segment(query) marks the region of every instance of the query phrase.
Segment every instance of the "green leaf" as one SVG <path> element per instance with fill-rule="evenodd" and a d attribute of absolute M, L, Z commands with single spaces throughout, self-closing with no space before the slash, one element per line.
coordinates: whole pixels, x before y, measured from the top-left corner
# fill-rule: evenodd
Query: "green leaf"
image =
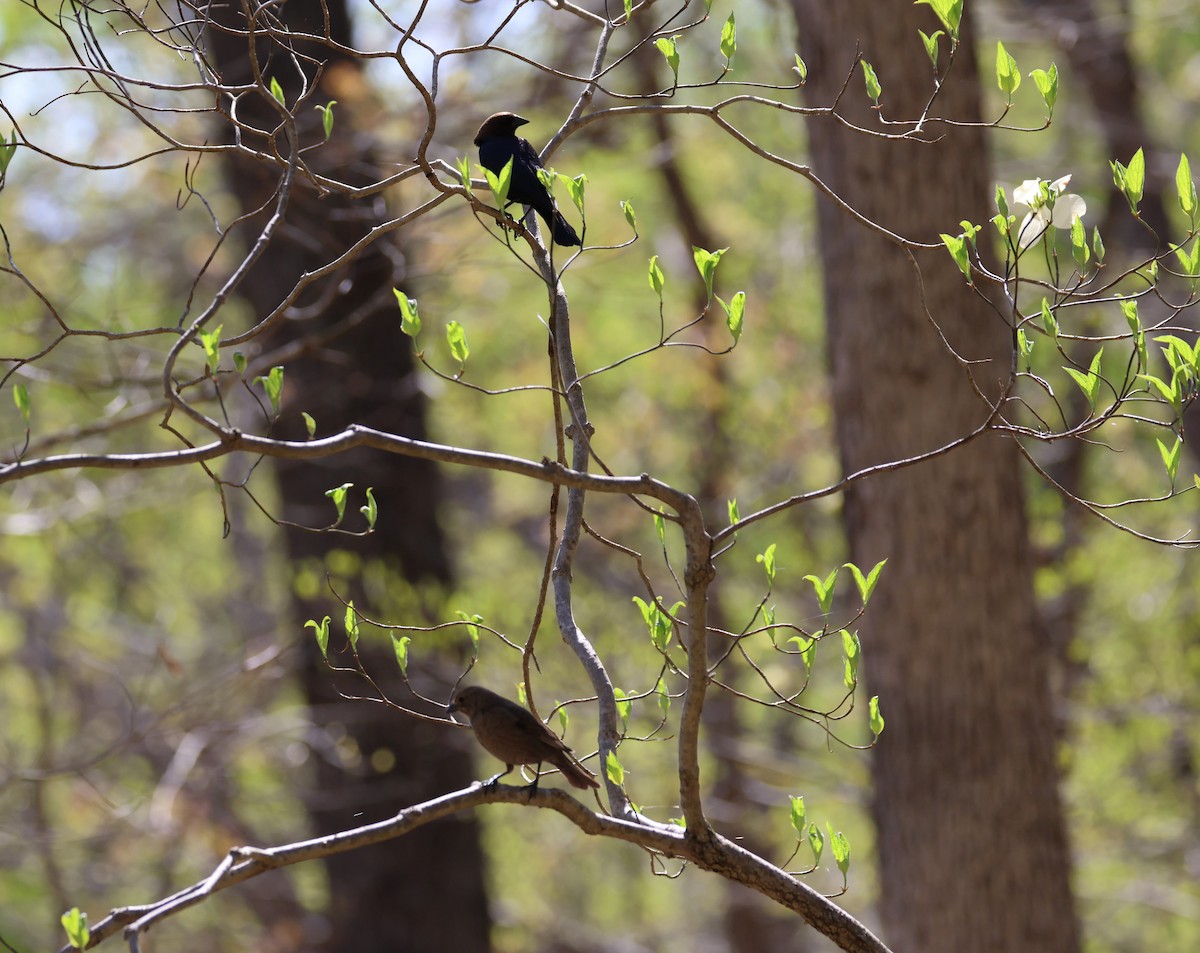
<path fill-rule="evenodd" d="M 470 172 L 470 161 L 466 156 L 456 157 L 456 164 L 460 177 L 464 189 L 468 195 L 472 195 L 472 182 Z"/>
<path fill-rule="evenodd" d="M 276 77 L 271 77 L 269 85 L 269 89 L 272 97 L 282 105 L 285 105 L 284 93 L 280 84 Z"/>
<path fill-rule="evenodd" d="M 88 915 L 74 907 L 60 916 L 60 921 L 67 935 L 70 946 L 77 949 L 83 949 L 88 945 L 90 938 L 90 932 L 88 926 Z"/>
<path fill-rule="evenodd" d="M 1136 215 L 1138 205 L 1142 198 L 1145 181 L 1145 163 L 1143 151 L 1140 147 L 1130 161 L 1129 166 L 1124 166 L 1118 160 L 1110 163 L 1113 173 L 1115 185 L 1125 196 L 1132 210 Z"/>
<path fill-rule="evenodd" d="M 1010 210 L 1008 204 L 1005 190 L 1002 186 L 997 185 L 994 199 L 998 212 L 1007 220 L 1010 214 Z"/>
<path fill-rule="evenodd" d="M 885 721 L 881 713 L 880 709 L 878 696 L 872 696 L 869 702 L 869 722 L 872 733 L 877 737 L 884 731 Z"/>
<path fill-rule="evenodd" d="M 693 255 L 695 263 L 705 283 L 708 297 L 710 301 L 713 293 L 713 281 L 716 269 L 723 255 L 729 248 L 723 248 L 711 252 L 693 245 Z"/>
<path fill-rule="evenodd" d="M 927 55 L 934 69 L 937 70 L 938 50 L 938 38 L 944 34 L 944 31 L 939 30 L 930 35 L 919 29 L 918 30 Z"/>
<path fill-rule="evenodd" d="M 481 615 L 468 613 L 462 610 L 457 610 L 456 614 L 460 620 L 464 622 L 473 647 L 473 657 L 477 657 L 480 638 L 480 625 L 484 621 Z M 523 683 L 521 688 L 524 688 Z"/>
<path fill-rule="evenodd" d="M 345 509 L 348 492 L 355 484 L 348 482 L 338 487 L 326 491 L 325 495 L 333 501 L 337 512 L 337 518 L 336 523 L 340 523 L 344 516 Z"/>
<path fill-rule="evenodd" d="M 465 335 L 465 331 L 460 323 L 456 321 L 452 321 L 447 324 L 446 337 L 452 356 L 460 366 L 460 372 L 465 367 L 465 363 L 469 355 L 469 349 Z"/>
<path fill-rule="evenodd" d="M 963 7 L 963 0 L 915 0 L 915 5 L 929 5 L 955 41 L 958 39 Z"/>
<path fill-rule="evenodd" d="M 622 723 L 622 729 L 627 730 L 632 707 L 631 703 L 626 692 L 618 688 L 614 688 L 614 694 L 617 711 Z"/>
<path fill-rule="evenodd" d="M 606 760 L 605 769 L 606 777 L 618 787 L 623 786 L 624 774 L 623 768 L 616 755 L 615 751 L 609 751 Z"/>
<path fill-rule="evenodd" d="M 659 652 L 665 653 L 670 641 L 672 632 L 672 622 L 659 603 L 648 603 L 634 595 L 633 600 L 640 610 L 653 644 Z"/>
<path fill-rule="evenodd" d="M 864 78 L 865 87 L 868 96 L 876 106 L 878 106 L 882 91 L 877 75 L 872 65 L 866 59 L 860 60 Z"/>
<path fill-rule="evenodd" d="M 967 280 L 968 284 L 972 283 L 971 268 L 967 240 L 962 236 L 951 236 L 943 232 L 940 237 L 959 269 Z"/>
<path fill-rule="evenodd" d="M 330 138 L 334 126 L 334 112 L 333 107 L 337 101 L 331 99 L 328 104 L 314 106 L 321 114 L 324 137 L 327 142 Z"/>
<path fill-rule="evenodd" d="M 806 670 L 806 675 L 810 675 L 812 671 L 815 660 L 815 652 L 817 643 L 815 639 L 805 636 L 793 636 L 787 640 L 787 644 L 796 646 Z"/>
<path fill-rule="evenodd" d="M 1087 243 L 1086 232 L 1080 217 L 1076 215 L 1072 219 L 1070 231 L 1071 235 L 1072 253 L 1081 273 L 1085 270 L 1090 258 L 1090 250 Z"/>
<path fill-rule="evenodd" d="M 819 829 L 815 824 L 809 826 L 808 841 L 814 857 L 814 864 L 819 864 L 823 852 L 824 844 L 824 837 Z"/>
<path fill-rule="evenodd" d="M 740 512 L 737 500 L 735 498 L 727 501 L 727 512 L 730 525 L 734 525 L 740 521 Z"/>
<path fill-rule="evenodd" d="M 421 330 L 421 323 L 418 312 L 418 303 L 416 299 L 410 299 L 398 289 L 392 289 L 400 308 L 402 319 L 402 330 L 404 334 L 415 339 Z"/>
<path fill-rule="evenodd" d="M 512 175 L 513 159 L 510 158 L 498 174 L 487 169 L 483 170 L 494 200 L 502 210 L 508 203 L 508 193 L 510 188 Z"/>
<path fill-rule="evenodd" d="M 842 832 L 834 832 L 827 821 L 827 828 L 830 839 L 830 846 L 838 868 L 844 878 L 847 873 L 850 863 L 850 846 L 848 840 Z"/>
<path fill-rule="evenodd" d="M 235 369 L 239 375 L 245 372 L 247 365 L 247 360 L 243 352 L 239 351 L 235 351 L 233 355 L 233 361 Z"/>
<path fill-rule="evenodd" d="M 731 61 L 736 51 L 736 31 L 734 14 L 731 12 L 730 16 L 723 26 L 721 34 L 720 45 L 720 50 L 727 62 Z"/>
<path fill-rule="evenodd" d="M 649 268 L 648 275 L 650 286 L 654 292 L 658 295 L 661 301 L 663 289 L 665 285 L 665 276 L 659 264 L 659 256 L 655 255 L 649 259 Z"/>
<path fill-rule="evenodd" d="M 1182 211 L 1188 216 L 1194 226 L 1196 221 L 1197 203 L 1197 190 L 1192 177 L 1189 160 L 1186 154 L 1181 154 L 1180 162 L 1177 168 L 1175 179 L 1179 201 Z"/>
<path fill-rule="evenodd" d="M 1140 319 L 1138 312 L 1138 302 L 1133 299 L 1120 298 L 1119 305 L 1130 329 L 1135 334 L 1140 334 L 1142 330 Z"/>
<path fill-rule="evenodd" d="M 354 604 L 352 600 L 347 603 L 344 615 L 344 627 L 352 648 L 356 649 L 360 633 L 359 620 L 358 614 L 354 608 Z"/>
<path fill-rule="evenodd" d="M 315 621 L 310 619 L 305 623 L 305 627 L 312 627 L 321 653 L 324 658 L 328 659 L 328 646 L 330 625 L 331 621 L 330 616 L 326 615 L 320 624 Z"/>
<path fill-rule="evenodd" d="M 1182 398 L 1178 384 L 1178 377 L 1173 375 L 1172 380 L 1170 384 L 1153 375 L 1140 373 L 1139 378 L 1144 380 L 1158 391 L 1163 398 L 1169 403 L 1177 416 L 1182 412 Z"/>
<path fill-rule="evenodd" d="M 215 374 L 219 367 L 220 362 L 219 343 L 223 325 L 219 325 L 211 331 L 201 330 L 199 334 L 201 344 L 206 356 L 206 361 L 210 372 Z"/>
<path fill-rule="evenodd" d="M 316 425 L 315 420 L 311 415 L 306 412 L 300 412 L 305 423 L 307 434 L 311 438 L 315 435 Z"/>
<path fill-rule="evenodd" d="M 1164 466 L 1172 483 L 1176 481 L 1182 446 L 1182 439 L 1177 437 L 1173 447 L 1169 450 L 1161 440 L 1156 438 L 1157 443 Z"/>
<path fill-rule="evenodd" d="M 807 81 L 808 69 L 806 64 L 799 54 L 795 54 L 795 65 L 792 69 L 798 74 L 801 85 Z"/>
<path fill-rule="evenodd" d="M 718 295 L 716 299 L 726 313 L 726 324 L 735 344 L 739 341 L 743 329 L 746 292 L 738 291 L 727 305 Z"/>
<path fill-rule="evenodd" d="M 775 557 L 776 543 L 771 543 L 766 548 L 764 552 L 756 556 L 756 561 L 763 566 L 769 584 L 773 584 L 776 571 Z"/>
<path fill-rule="evenodd" d="M 586 175 L 582 174 L 572 177 L 559 174 L 558 179 L 564 183 L 575 207 L 583 214 L 585 205 L 585 195 L 587 180 Z"/>
<path fill-rule="evenodd" d="M 623 0 L 624 12 L 625 20 L 628 21 L 631 17 L 632 14 L 633 0 Z"/>
<path fill-rule="evenodd" d="M 1086 374 L 1070 367 L 1063 367 L 1077 384 L 1088 399 L 1091 407 L 1095 408 L 1099 389 L 1100 379 L 1099 373 L 1100 361 L 1104 350 L 1100 347 L 1092 361 L 1089 370 Z"/>
<path fill-rule="evenodd" d="M 569 724 L 569 714 L 568 710 L 564 705 L 557 708 L 557 715 L 560 726 L 560 733 L 565 735 Z"/>
<path fill-rule="evenodd" d="M 360 512 L 366 520 L 370 529 L 374 529 L 377 521 L 378 513 L 378 506 L 373 494 L 373 487 L 368 487 L 365 494 L 367 502 L 364 506 L 360 507 Z"/>
<path fill-rule="evenodd" d="M 392 632 L 391 637 L 395 656 L 402 675 L 407 676 L 408 654 L 409 646 L 412 639 L 408 636 L 398 636 Z"/>
<path fill-rule="evenodd" d="M 866 577 L 854 563 L 845 563 L 843 567 L 849 569 L 854 579 L 859 592 L 863 607 L 867 605 L 879 579 L 881 573 L 887 562 L 887 558 L 877 563 Z"/>
<path fill-rule="evenodd" d="M 265 376 L 259 376 L 254 379 L 253 383 L 257 384 L 261 383 L 276 415 L 279 411 L 284 377 L 284 367 L 275 365 Z"/>
<path fill-rule="evenodd" d="M 1007 102 L 1011 104 L 1013 94 L 1021 84 L 1021 76 L 1015 60 L 1007 51 L 1003 43 L 998 41 L 997 45 L 996 74 L 997 82 L 1000 89 L 1007 97 Z"/>
<path fill-rule="evenodd" d="M 627 222 L 636 235 L 637 227 L 636 215 L 634 207 L 630 202 L 622 200 L 620 206 Z"/>
<path fill-rule="evenodd" d="M 1057 98 L 1059 83 L 1058 71 L 1055 64 L 1051 63 L 1049 70 L 1034 69 L 1030 74 L 1042 97 L 1048 111 L 1048 118 L 1052 116 Z"/>
<path fill-rule="evenodd" d="M 1147 367 L 1147 358 L 1145 336 L 1138 312 L 1138 302 L 1133 299 L 1118 298 L 1118 303 L 1130 329 L 1138 355 L 1140 367 Z"/>
<path fill-rule="evenodd" d="M 15 405 L 21 415 L 26 426 L 29 426 L 31 414 L 31 403 L 27 388 L 25 384 L 20 382 L 15 382 L 13 390 L 13 397 Z"/>
<path fill-rule="evenodd" d="M 1041 307 L 1042 322 L 1045 331 L 1048 336 L 1052 338 L 1057 339 L 1060 329 L 1056 318 L 1049 306 L 1047 299 L 1043 297 Z"/>
<path fill-rule="evenodd" d="M 663 37 L 656 40 L 655 45 L 667 61 L 672 70 L 675 84 L 678 82 L 678 74 L 680 63 L 680 57 L 677 42 L 681 35 L 675 35 L 669 38 Z"/>
<path fill-rule="evenodd" d="M 861 646 L 858 633 L 843 629 L 841 632 L 843 643 L 845 665 L 844 680 L 846 687 L 852 689 L 857 683 L 857 677 L 858 667 L 861 660 Z"/>
<path fill-rule="evenodd" d="M 1034 341 L 1028 337 L 1024 329 L 1017 329 L 1017 343 L 1018 351 L 1022 356 L 1024 360 L 1024 366 L 1027 373 L 1031 370 L 1031 355 L 1034 348 Z"/>
<path fill-rule="evenodd" d="M 1105 255 L 1105 249 L 1098 226 L 1093 229 L 1092 247 L 1093 252 L 1098 263 L 1102 263 Z"/>
<path fill-rule="evenodd" d="M 834 569 L 825 580 L 811 574 L 804 576 L 804 580 L 811 583 L 815 592 L 822 612 L 827 614 L 831 611 L 836 579 L 840 569 Z"/>
<path fill-rule="evenodd" d="M 653 518 L 656 534 L 658 537 L 660 544 L 665 544 L 665 520 L 663 514 L 659 512 L 653 512 Z"/>
<path fill-rule="evenodd" d="M 17 151 L 17 134 L 15 128 L 11 133 L 11 140 L 7 142 L 0 136 L 0 185 L 2 185 L 8 168 Z"/>
<path fill-rule="evenodd" d="M 1161 335 L 1154 338 L 1154 342 L 1166 345 L 1162 351 L 1172 369 L 1177 371 L 1182 366 L 1195 365 L 1196 351 L 1187 342 L 1175 335 Z"/>
<path fill-rule="evenodd" d="M 668 716 L 671 705 L 671 700 L 669 692 L 663 679 L 659 678 L 656 685 L 657 704 L 664 719 Z"/>
<path fill-rule="evenodd" d="M 798 838 L 803 838 L 807 822 L 804 800 L 803 796 L 789 796 L 790 804 L 790 822 Z"/>
<path fill-rule="evenodd" d="M 1186 251 L 1183 245 L 1173 245 L 1172 249 L 1180 263 L 1183 273 L 1194 280 L 1200 275 L 1200 241 L 1193 240 L 1191 252 Z"/>
<path fill-rule="evenodd" d="M 815 664 L 815 654 L 817 646 L 817 639 L 808 639 L 806 644 L 801 650 L 801 657 L 806 669 L 806 674 L 810 676 Z"/>

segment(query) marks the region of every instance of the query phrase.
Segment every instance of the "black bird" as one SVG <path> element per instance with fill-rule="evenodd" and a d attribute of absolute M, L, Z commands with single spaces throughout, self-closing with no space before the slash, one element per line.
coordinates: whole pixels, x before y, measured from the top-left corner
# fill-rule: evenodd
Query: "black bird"
<path fill-rule="evenodd" d="M 542 167 L 538 154 L 528 141 L 516 135 L 516 129 L 529 121 L 511 112 L 498 112 L 488 117 L 481 126 L 473 142 L 479 149 L 479 161 L 483 167 L 496 174 L 500 173 L 509 160 L 513 161 L 508 201 L 532 207 L 546 223 L 551 232 L 554 243 L 563 246 L 581 246 L 581 241 L 575 230 L 555 208 L 551 195 L 538 179 L 537 170 Z"/>

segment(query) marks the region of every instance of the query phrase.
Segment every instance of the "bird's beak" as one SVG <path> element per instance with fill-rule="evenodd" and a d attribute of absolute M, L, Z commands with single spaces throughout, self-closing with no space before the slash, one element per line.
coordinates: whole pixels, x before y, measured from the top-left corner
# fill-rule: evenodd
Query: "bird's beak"
<path fill-rule="evenodd" d="M 515 125 L 519 127 L 519 126 L 524 125 L 529 123 L 529 120 L 523 117 L 514 114 Z"/>

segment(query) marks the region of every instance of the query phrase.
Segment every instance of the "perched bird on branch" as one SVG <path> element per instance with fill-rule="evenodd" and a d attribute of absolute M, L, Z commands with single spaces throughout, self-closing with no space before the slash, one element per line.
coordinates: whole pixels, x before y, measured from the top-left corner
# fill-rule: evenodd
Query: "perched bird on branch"
<path fill-rule="evenodd" d="M 516 135 L 516 129 L 529 121 L 511 112 L 498 112 L 488 117 L 481 126 L 473 142 L 479 149 L 479 162 L 485 169 L 499 174 L 511 158 L 513 163 L 508 201 L 532 207 L 546 223 L 556 244 L 563 246 L 581 246 L 581 241 L 575 230 L 555 208 L 553 198 L 538 178 L 537 171 L 542 168 L 538 154 L 528 141 Z"/>
<path fill-rule="evenodd" d="M 527 709 L 485 688 L 474 686 L 461 689 L 447 710 L 451 713 L 461 712 L 469 718 L 473 733 L 483 748 L 506 764 L 506 770 L 490 779 L 486 784 L 492 785 L 518 765 L 541 765 L 542 761 L 554 765 L 574 787 L 584 789 L 600 787 L 595 776 L 574 758 L 569 747 Z M 530 791 L 536 791 L 538 780 L 536 774 Z"/>

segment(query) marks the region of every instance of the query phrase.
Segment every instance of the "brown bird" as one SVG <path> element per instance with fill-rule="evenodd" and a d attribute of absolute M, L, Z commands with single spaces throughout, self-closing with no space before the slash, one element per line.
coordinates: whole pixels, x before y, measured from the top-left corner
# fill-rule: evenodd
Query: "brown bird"
<path fill-rule="evenodd" d="M 448 713 L 463 712 L 469 719 L 473 733 L 483 748 L 506 764 L 506 770 L 488 780 L 485 785 L 493 785 L 517 765 L 537 765 L 539 770 L 542 762 L 548 762 L 555 766 L 574 787 L 584 789 L 600 787 L 595 776 L 574 758 L 569 747 L 527 709 L 485 688 L 474 686 L 461 689 L 448 708 Z M 538 778 L 536 774 L 531 786 L 531 794 L 537 790 Z"/>

